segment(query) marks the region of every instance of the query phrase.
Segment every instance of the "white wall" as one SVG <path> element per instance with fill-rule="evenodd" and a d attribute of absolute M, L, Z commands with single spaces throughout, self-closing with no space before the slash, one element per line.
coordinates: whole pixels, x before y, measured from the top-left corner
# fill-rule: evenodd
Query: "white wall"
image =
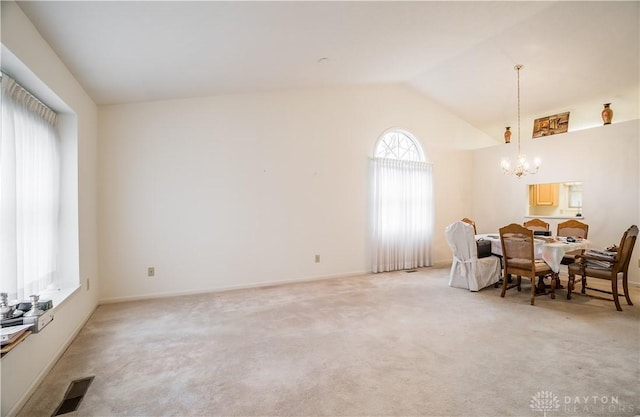
<path fill-rule="evenodd" d="M 595 247 L 602 248 L 618 243 L 624 231 L 633 224 L 640 225 L 640 187 L 639 154 L 640 120 L 633 120 L 614 124 L 536 139 L 523 139 L 522 150 L 530 157 L 539 156 L 543 162 L 540 172 L 535 175 L 518 178 L 503 175 L 498 167 L 502 156 L 514 156 L 517 152 L 517 144 L 501 145 L 474 151 L 474 178 L 483 180 L 476 181 L 473 193 L 473 216 L 481 233 L 496 232 L 498 228 L 511 223 L 523 223 L 527 208 L 527 184 L 537 183 L 583 181 L 583 221 L 589 224 L 589 240 L 593 241 Z M 638 258 L 640 247 L 637 243 L 629 269 L 629 280 L 640 284 Z M 559 219 L 550 219 L 551 230 L 555 232 Z M 530 126 L 528 121 L 522 124 Z"/>
<path fill-rule="evenodd" d="M 12 415 L 18 411 L 96 307 L 98 290 L 96 182 L 97 120 L 97 107 L 14 2 L 2 1 L 1 8 L 3 69 L 6 65 L 22 66 L 20 73 L 11 75 L 35 93 L 40 93 L 38 83 L 45 85 L 59 98 L 60 103 L 46 103 L 70 112 L 62 117 L 61 126 L 66 133 L 77 134 L 71 139 L 77 141 L 71 146 L 67 143 L 63 146 L 64 158 L 78 158 L 77 169 L 71 169 L 66 165 L 62 175 L 64 199 L 67 204 L 62 208 L 65 231 L 63 242 L 71 251 L 66 253 L 61 261 L 62 268 L 68 276 L 63 277 L 64 283 L 70 275 L 73 282 L 91 280 L 91 290 L 81 289 L 55 308 L 55 318 L 41 333 L 31 336 L 2 358 L 1 416 Z M 77 118 L 77 131 L 74 122 Z"/>
<path fill-rule="evenodd" d="M 434 163 L 437 231 L 445 229 L 448 214 L 467 215 L 471 207 L 471 195 L 456 191 L 469 188 L 467 180 L 471 174 L 471 153 L 456 148 L 488 145 L 492 140 L 400 84 L 374 87 L 320 89 L 188 99 L 99 107 L 101 276 L 101 300 L 108 301 L 209 290 L 365 272 L 371 270 L 368 248 L 368 160 L 379 136 L 393 126 L 412 132 L 423 145 L 427 158 Z M 435 232 L 434 260 L 451 257 L 441 233 Z M 145 275 L 148 267 L 156 267 L 156 277 L 150 278 Z M 314 254 L 320 254 L 321 263 L 314 263 Z"/>

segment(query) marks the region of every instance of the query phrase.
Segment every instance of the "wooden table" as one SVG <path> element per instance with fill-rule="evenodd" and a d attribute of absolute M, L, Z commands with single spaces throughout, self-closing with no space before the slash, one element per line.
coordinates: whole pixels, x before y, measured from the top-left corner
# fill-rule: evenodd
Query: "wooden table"
<path fill-rule="evenodd" d="M 553 271 L 553 277 L 557 282 L 556 288 L 563 288 L 559 280 L 559 273 L 561 262 L 565 254 L 572 251 L 591 248 L 592 244 L 589 240 L 584 239 L 574 242 L 567 242 L 565 237 L 560 237 L 552 238 L 556 241 L 549 241 L 550 237 L 534 237 L 534 255 L 536 259 L 541 259 L 545 261 Z M 502 247 L 499 234 L 478 234 L 475 239 L 483 239 L 491 241 L 491 250 L 492 254 L 502 257 Z M 544 284 L 542 276 L 537 284 L 540 289 L 544 289 Z"/>
<path fill-rule="evenodd" d="M 547 263 L 554 273 L 559 273 L 561 262 L 565 254 L 572 251 L 591 248 L 592 243 L 584 238 L 579 242 L 567 242 L 565 237 L 557 237 L 557 242 L 548 242 L 544 239 L 536 237 L 534 239 L 534 256 L 538 259 L 542 259 Z M 493 255 L 502 256 L 502 248 L 500 238 L 498 234 L 478 234 L 475 239 L 485 239 L 491 241 L 491 251 Z"/>

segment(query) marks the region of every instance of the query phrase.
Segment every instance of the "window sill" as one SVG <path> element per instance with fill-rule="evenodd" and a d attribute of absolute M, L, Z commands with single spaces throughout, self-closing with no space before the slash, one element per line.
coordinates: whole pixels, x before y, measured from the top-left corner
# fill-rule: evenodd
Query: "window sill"
<path fill-rule="evenodd" d="M 54 310 L 65 302 L 68 298 L 79 290 L 80 290 L 81 286 L 80 285 L 73 287 L 54 290 L 46 290 L 40 293 L 40 299 L 43 300 L 48 299 L 52 300 L 53 305 L 52 310 Z"/>
<path fill-rule="evenodd" d="M 53 305 L 51 309 L 44 313 L 47 314 L 53 314 L 56 308 L 60 306 L 72 295 L 82 287 L 77 285 L 76 287 L 53 290 L 46 290 L 40 293 L 40 300 L 51 300 Z M 0 357 L 4 358 L 4 356 L 21 343 L 30 335 L 36 335 L 40 332 L 34 332 L 30 330 L 26 332 L 15 341 L 9 344 L 2 346 L 2 350 Z M 40 331 L 45 330 L 42 327 Z M 44 326 L 46 329 L 46 324 Z"/>

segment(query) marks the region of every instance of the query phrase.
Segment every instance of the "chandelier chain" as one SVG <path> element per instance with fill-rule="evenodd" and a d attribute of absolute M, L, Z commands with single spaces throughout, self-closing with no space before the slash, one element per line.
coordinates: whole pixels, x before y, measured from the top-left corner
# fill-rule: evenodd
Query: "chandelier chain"
<path fill-rule="evenodd" d="M 522 67 L 522 65 L 516 65 L 515 67 L 517 71 L 517 107 L 518 129 L 518 155 L 522 154 L 521 153 L 521 140 L 520 136 L 521 128 L 521 124 L 520 101 L 520 70 Z"/>

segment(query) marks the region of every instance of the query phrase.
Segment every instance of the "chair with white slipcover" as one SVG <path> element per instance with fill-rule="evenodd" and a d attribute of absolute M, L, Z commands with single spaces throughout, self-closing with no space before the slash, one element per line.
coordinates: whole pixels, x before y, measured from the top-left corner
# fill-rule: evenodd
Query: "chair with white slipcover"
<path fill-rule="evenodd" d="M 473 226 L 474 232 L 474 234 L 477 234 L 477 230 L 476 226 L 475 221 L 466 217 L 462 219 L 462 221 L 469 224 Z"/>
<path fill-rule="evenodd" d="M 471 291 L 476 291 L 498 282 L 501 276 L 500 259 L 495 256 L 490 256 L 482 258 L 477 258 L 477 248 L 473 226 L 462 221 L 456 221 L 445 228 L 445 236 L 453 255 L 453 259 L 450 274 L 449 286 L 468 289 Z"/>

